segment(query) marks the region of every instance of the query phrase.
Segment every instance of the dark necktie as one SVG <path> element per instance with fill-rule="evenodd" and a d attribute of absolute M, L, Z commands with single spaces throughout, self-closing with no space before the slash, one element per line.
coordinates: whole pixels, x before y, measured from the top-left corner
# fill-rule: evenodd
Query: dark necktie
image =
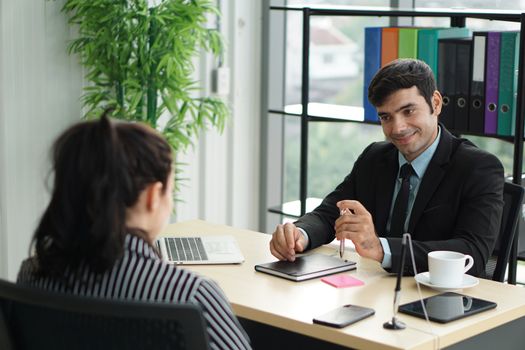
<path fill-rule="evenodd" d="M 401 237 L 404 232 L 404 224 L 405 224 L 408 207 L 408 203 L 410 191 L 410 177 L 414 172 L 413 168 L 409 163 L 405 163 L 400 170 L 399 176 L 402 180 L 401 186 L 396 198 L 393 209 L 392 214 L 390 229 L 390 233 L 392 237 Z"/>

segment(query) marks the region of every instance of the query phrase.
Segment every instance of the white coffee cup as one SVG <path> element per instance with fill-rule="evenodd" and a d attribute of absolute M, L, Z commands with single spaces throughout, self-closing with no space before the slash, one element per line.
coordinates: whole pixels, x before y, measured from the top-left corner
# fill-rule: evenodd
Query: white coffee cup
<path fill-rule="evenodd" d="M 462 284 L 464 274 L 473 266 L 474 260 L 470 255 L 466 255 L 458 252 L 448 251 L 434 251 L 429 253 L 428 254 L 428 262 L 430 283 L 436 286 L 448 288 L 459 288 Z"/>

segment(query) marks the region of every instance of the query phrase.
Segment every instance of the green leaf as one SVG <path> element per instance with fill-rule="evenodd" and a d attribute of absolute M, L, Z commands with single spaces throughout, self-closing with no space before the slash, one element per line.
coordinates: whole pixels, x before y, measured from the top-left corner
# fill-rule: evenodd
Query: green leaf
<path fill-rule="evenodd" d="M 209 97 L 198 97 L 201 90 L 199 82 L 194 79 L 194 61 L 203 49 L 218 57 L 224 50 L 223 38 L 217 30 L 208 28 L 207 16 L 220 15 L 213 2 L 208 0 L 162 0 L 155 8 L 149 9 L 149 0 L 66 0 L 62 10 L 68 17 L 68 21 L 78 34 L 67 46 L 69 55 L 77 55 L 85 70 L 88 83 L 81 98 L 86 111 L 85 118 L 97 118 L 108 105 L 115 108 L 114 117 L 128 120 L 147 121 L 156 128 L 158 117 L 167 111 L 170 115 L 163 133 L 175 152 L 184 150 L 200 132 L 208 127 L 214 127 L 222 132 L 229 113 L 227 106 L 220 100 Z"/>

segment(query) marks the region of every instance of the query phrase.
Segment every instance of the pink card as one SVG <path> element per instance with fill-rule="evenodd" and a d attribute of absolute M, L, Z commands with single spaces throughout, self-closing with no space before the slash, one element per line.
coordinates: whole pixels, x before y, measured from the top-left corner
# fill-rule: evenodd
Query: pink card
<path fill-rule="evenodd" d="M 337 288 L 341 288 L 348 287 L 364 285 L 364 282 L 348 275 L 339 274 L 341 275 L 333 275 L 326 277 L 325 277 L 320 280 Z"/>

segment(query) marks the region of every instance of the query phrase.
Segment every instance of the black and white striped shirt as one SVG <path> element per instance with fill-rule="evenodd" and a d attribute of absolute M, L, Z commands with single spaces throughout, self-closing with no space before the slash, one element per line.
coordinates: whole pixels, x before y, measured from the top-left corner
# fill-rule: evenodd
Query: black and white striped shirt
<path fill-rule="evenodd" d="M 66 271 L 64 279 L 54 279 L 36 276 L 34 265 L 30 259 L 24 261 L 18 274 L 17 283 L 37 287 L 47 290 L 85 296 L 89 296 L 115 299 L 159 301 L 181 303 L 191 303 L 198 304 L 202 308 L 210 340 L 210 349 L 251 349 L 249 340 L 234 314 L 228 301 L 220 288 L 212 281 L 187 270 L 169 264 L 161 260 L 153 248 L 145 241 L 137 236 L 126 235 L 124 254 L 112 269 L 101 275 L 97 276 L 84 265 L 79 267 L 76 271 Z"/>

